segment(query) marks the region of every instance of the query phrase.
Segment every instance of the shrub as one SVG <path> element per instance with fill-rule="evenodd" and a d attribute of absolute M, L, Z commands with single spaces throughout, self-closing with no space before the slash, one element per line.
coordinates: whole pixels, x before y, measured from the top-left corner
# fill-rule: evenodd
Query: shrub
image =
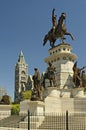
<path fill-rule="evenodd" d="M 12 104 L 11 115 L 19 115 L 20 109 L 20 104 Z"/>

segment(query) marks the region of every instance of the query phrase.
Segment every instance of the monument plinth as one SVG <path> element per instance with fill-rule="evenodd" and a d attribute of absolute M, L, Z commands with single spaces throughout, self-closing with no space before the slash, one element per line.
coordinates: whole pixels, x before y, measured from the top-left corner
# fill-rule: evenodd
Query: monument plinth
<path fill-rule="evenodd" d="M 85 112 L 86 110 L 85 111 L 86 106 L 85 103 L 86 99 L 86 95 L 84 93 L 84 89 L 82 88 L 77 88 L 73 89 L 75 88 L 72 88 L 68 89 L 70 88 L 64 89 L 59 89 L 56 87 L 49 87 L 44 91 L 47 91 L 47 94 L 45 100 L 45 114 L 53 112 L 57 113 L 61 113 L 61 112 L 65 113 L 67 109 L 70 113 L 77 112 Z"/>
<path fill-rule="evenodd" d="M 45 108 L 44 102 L 39 101 L 35 101 L 25 100 L 21 102 L 20 103 L 20 115 L 25 114 L 27 114 L 29 110 L 30 114 L 37 114 L 35 115 L 40 114 L 42 114 L 40 115 L 44 114 L 44 106 Z"/>
<path fill-rule="evenodd" d="M 70 44 L 66 43 L 62 43 L 50 49 L 49 50 L 49 55 L 46 59 L 45 57 L 45 61 L 46 63 L 51 62 L 53 65 L 54 67 L 55 65 L 56 71 L 55 75 L 57 87 L 60 88 L 69 87 L 73 87 L 73 82 L 72 78 L 73 76 L 73 72 L 72 67 L 73 69 L 74 62 L 77 58 L 77 56 L 73 53 L 72 52 L 72 48 Z"/>

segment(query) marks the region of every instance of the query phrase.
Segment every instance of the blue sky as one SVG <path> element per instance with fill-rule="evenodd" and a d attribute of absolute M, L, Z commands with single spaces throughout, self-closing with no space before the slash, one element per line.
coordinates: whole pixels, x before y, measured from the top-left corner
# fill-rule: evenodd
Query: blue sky
<path fill-rule="evenodd" d="M 39 69 L 40 73 L 41 73 L 46 70 L 46 65 L 44 61 L 44 58 L 48 56 L 48 51 L 50 47 L 48 42 L 43 48 L 42 42 L 43 44 L 43 39 L 46 33 L 51 29 L 52 25 L 51 16 L 53 7 L 54 9 L 55 7 L 55 13 L 57 16 L 57 21 L 63 11 L 67 14 L 66 23 L 67 31 L 71 33 L 76 38 L 73 42 L 69 36 L 66 37 L 66 42 L 70 44 L 73 48 L 73 52 L 78 56 L 78 66 L 81 67 L 86 65 L 86 61 L 85 57 L 86 53 L 86 2 L 85 0 L 81 1 L 77 0 L 48 0 L 0 0 L 0 86 L 4 87 L 7 91 L 7 92 L 12 98 L 14 95 L 14 75 L 15 65 L 18 59 L 19 54 L 22 49 L 23 53 L 27 64 L 28 64 L 29 70 L 28 69 L 28 74 L 33 75 L 34 73 L 34 67 L 40 68 Z M 59 38 L 56 42 L 57 46 L 60 42 Z"/>

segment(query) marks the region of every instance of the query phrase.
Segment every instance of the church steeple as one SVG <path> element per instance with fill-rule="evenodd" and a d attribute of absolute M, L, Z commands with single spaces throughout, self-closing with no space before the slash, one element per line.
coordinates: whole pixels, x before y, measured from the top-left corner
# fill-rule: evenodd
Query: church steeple
<path fill-rule="evenodd" d="M 22 50 L 21 51 L 19 55 L 18 62 L 26 64 L 24 56 Z"/>
<path fill-rule="evenodd" d="M 26 90 L 26 86 L 28 79 L 28 65 L 25 61 L 25 60 L 22 50 L 19 55 L 18 60 L 15 66 L 15 88 L 14 97 L 14 101 L 17 103 L 21 101 L 21 93 Z"/>

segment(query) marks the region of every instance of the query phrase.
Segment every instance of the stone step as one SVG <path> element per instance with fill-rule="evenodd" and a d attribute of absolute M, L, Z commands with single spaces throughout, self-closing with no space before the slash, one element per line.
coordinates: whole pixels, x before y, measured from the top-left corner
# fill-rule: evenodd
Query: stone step
<path fill-rule="evenodd" d="M 38 115 L 40 116 L 35 115 L 34 116 L 30 116 L 30 129 L 34 129 L 35 127 L 35 129 L 39 127 L 39 125 L 43 122 L 44 118 L 44 116 Z M 19 127 L 22 128 L 28 128 L 28 117 L 26 117 L 25 120 L 19 123 Z"/>
<path fill-rule="evenodd" d="M 12 115 L 12 116 L 5 118 L 1 120 L 0 121 L 0 127 L 8 127 L 15 128 L 19 128 L 19 122 L 24 120 L 25 117 L 24 117 L 17 115 Z"/>
<path fill-rule="evenodd" d="M 47 129 L 51 130 L 49 129 L 56 130 L 54 129 L 61 130 L 66 130 L 66 118 L 60 117 L 57 116 L 57 120 L 55 116 L 55 121 L 53 116 L 53 118 L 51 117 L 45 117 L 44 121 L 43 122 L 39 127 L 39 129 Z M 83 128 L 83 129 L 80 130 L 85 130 L 84 127 L 85 129 L 86 127 L 86 118 L 85 120 L 86 116 L 85 117 L 81 116 L 82 117 L 78 116 L 77 117 L 73 116 L 69 116 L 68 120 L 69 122 L 68 121 L 69 128 L 70 130 L 74 130 L 71 128 L 78 128 L 76 130 L 80 129 L 80 126 L 83 125 Z"/>
<path fill-rule="evenodd" d="M 39 122 L 40 118 L 33 116 L 29 118 L 31 119 L 30 122 L 31 120 L 30 125 L 30 129 L 33 130 L 37 129 L 40 130 L 38 129 L 43 130 L 41 129 L 45 130 L 43 129 L 48 130 L 52 130 L 50 129 L 55 130 L 66 130 L 66 117 L 64 116 L 59 116 L 61 115 L 57 116 L 51 116 L 47 115 L 49 116 L 45 116 L 45 118 L 43 117 L 41 122 Z M 71 114 L 72 115 L 69 115 L 68 119 L 69 123 L 68 121 L 69 125 L 69 129 L 72 130 L 76 128 L 76 130 L 80 129 L 82 125 L 83 129 L 80 130 L 86 130 L 83 128 L 86 128 L 86 114 L 79 114 L 81 113 L 77 114 L 77 112 L 75 115 Z M 19 127 L 22 128 L 27 128 L 28 124 L 28 122 L 20 122 L 20 123 Z"/>

